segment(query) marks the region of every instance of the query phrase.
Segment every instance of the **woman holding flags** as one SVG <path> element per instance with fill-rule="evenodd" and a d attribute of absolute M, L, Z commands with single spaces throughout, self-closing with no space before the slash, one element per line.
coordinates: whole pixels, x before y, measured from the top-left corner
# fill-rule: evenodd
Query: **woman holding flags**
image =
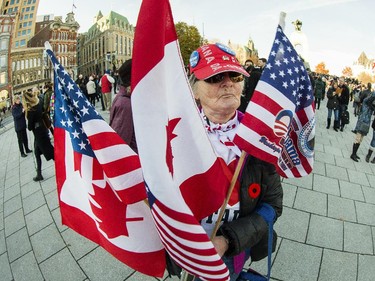
<path fill-rule="evenodd" d="M 282 207 L 283 193 L 280 178 L 273 165 L 260 160 L 248 154 L 244 160 L 241 172 L 225 208 L 224 215 L 221 219 L 217 212 L 202 220 L 201 223 L 206 232 L 211 235 L 214 246 L 230 271 L 230 280 L 237 280 L 246 262 L 250 257 L 254 261 L 260 260 L 268 256 L 268 229 L 267 218 L 272 217 L 274 222 L 282 213 Z M 241 120 L 243 114 L 237 110 L 240 104 L 240 99 L 243 88 L 243 78 L 249 75 L 238 62 L 233 51 L 224 45 L 217 43 L 202 46 L 192 53 L 190 60 L 190 82 L 194 96 L 200 107 L 200 114 L 213 147 L 216 151 L 217 155 L 223 159 L 227 165 L 227 173 L 233 175 L 241 155 L 241 151 L 232 141 Z M 276 243 L 276 234 L 273 232 L 273 250 L 274 251 Z M 215 235 L 215 225 L 218 221 L 220 225 Z"/>

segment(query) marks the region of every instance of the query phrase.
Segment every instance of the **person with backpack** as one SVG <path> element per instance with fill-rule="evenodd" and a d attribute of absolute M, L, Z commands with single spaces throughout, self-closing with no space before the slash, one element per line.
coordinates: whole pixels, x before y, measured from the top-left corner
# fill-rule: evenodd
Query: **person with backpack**
<path fill-rule="evenodd" d="M 338 84 L 337 80 L 333 80 L 327 92 L 327 109 L 328 107 L 327 124 L 326 129 L 330 128 L 332 112 L 333 112 L 334 116 L 334 124 L 333 128 L 337 133 L 339 126 L 339 114 L 338 105 L 339 107 L 338 100 L 338 94 L 339 96 L 338 88 Z"/>
<path fill-rule="evenodd" d="M 341 93 L 338 98 L 339 102 L 339 126 L 341 133 L 347 123 L 347 119 L 343 120 L 343 114 L 348 108 L 350 92 L 345 80 L 344 77 L 340 77 L 339 82 L 339 88 L 341 92 Z M 346 115 L 349 114 L 347 111 Z"/>

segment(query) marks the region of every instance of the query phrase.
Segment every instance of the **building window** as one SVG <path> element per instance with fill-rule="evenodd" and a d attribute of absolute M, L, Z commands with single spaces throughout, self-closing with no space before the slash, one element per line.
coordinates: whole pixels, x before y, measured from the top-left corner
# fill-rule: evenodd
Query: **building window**
<path fill-rule="evenodd" d="M 0 45 L 0 49 L 2 50 L 6 50 L 7 49 L 8 41 L 7 39 L 2 39 Z"/>
<path fill-rule="evenodd" d="M 0 64 L 1 68 L 8 66 L 7 65 L 6 60 L 6 56 L 5 55 L 1 55 L 0 58 Z"/>
<path fill-rule="evenodd" d="M 6 84 L 7 82 L 6 76 L 6 72 L 1 72 L 0 75 L 0 85 Z"/>
<path fill-rule="evenodd" d="M 19 41 L 16 41 L 15 43 L 15 47 L 18 48 L 19 46 Z"/>
<path fill-rule="evenodd" d="M 26 41 L 27 40 L 23 39 L 21 40 L 20 41 L 20 47 L 22 47 L 26 45 Z"/>

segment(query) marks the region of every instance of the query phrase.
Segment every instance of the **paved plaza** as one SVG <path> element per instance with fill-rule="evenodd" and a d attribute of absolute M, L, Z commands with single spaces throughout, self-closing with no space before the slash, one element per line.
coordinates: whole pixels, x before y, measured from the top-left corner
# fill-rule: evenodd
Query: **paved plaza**
<path fill-rule="evenodd" d="M 273 255 L 272 280 L 297 281 L 375 281 L 375 165 L 364 161 L 372 135 L 372 131 L 364 140 L 359 149 L 360 162 L 356 163 L 349 158 L 354 137 L 351 131 L 355 124 L 356 119 L 351 113 L 351 122 L 342 133 L 325 128 L 327 111 L 324 100 L 321 109 L 317 111 L 316 146 L 314 170 L 309 176 L 299 179 L 283 179 L 284 197 L 284 211 L 275 226 L 279 236 L 277 250 Z M 43 171 L 44 181 L 36 182 L 31 179 L 35 176 L 35 159 L 32 153 L 25 158 L 21 158 L 12 121 L 0 129 L 0 280 L 4 281 L 63 280 L 61 281 L 101 280 L 158 280 L 136 272 L 118 261 L 100 247 L 61 224 L 53 161 L 46 162 L 43 158 Z M 250 267 L 263 273 L 267 273 L 267 259 L 254 263 Z M 28 132 L 29 142 L 34 143 L 32 133 Z M 160 280 L 179 280 L 166 277 Z M 108 121 L 108 113 L 104 113 L 103 117 Z"/>

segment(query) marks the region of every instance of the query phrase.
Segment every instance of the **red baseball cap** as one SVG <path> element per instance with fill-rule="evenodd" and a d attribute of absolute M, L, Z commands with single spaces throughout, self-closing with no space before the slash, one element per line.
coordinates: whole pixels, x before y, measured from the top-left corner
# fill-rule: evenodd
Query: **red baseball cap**
<path fill-rule="evenodd" d="M 248 72 L 244 69 L 235 56 L 235 52 L 228 47 L 220 43 L 213 44 L 204 45 L 200 47 L 195 51 L 191 54 L 189 62 L 190 68 L 190 73 L 193 74 L 194 73 L 197 78 L 201 80 L 206 79 L 219 73 L 228 72 L 235 72 L 240 73 L 248 77 L 249 76 Z"/>

